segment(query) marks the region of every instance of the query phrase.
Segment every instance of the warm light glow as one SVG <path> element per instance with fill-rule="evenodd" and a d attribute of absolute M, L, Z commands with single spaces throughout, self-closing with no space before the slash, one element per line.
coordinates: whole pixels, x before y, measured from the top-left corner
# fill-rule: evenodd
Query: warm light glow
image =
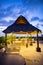
<path fill-rule="evenodd" d="M 20 44 L 19 44 L 19 40 L 16 39 L 16 41 L 14 42 L 14 44 L 11 45 L 12 48 L 15 46 L 16 49 L 18 47 L 18 45 L 20 46 L 20 48 L 19 51 L 15 51 L 15 50 L 14 51 L 10 51 L 9 54 L 19 54 L 22 55 L 25 58 L 27 65 L 28 65 L 34 62 L 34 65 L 35 65 L 41 62 L 40 61 L 41 61 L 41 57 L 43 58 L 42 54 L 43 55 L 43 44 L 40 44 L 40 47 L 42 52 L 39 53 L 39 52 L 36 52 L 37 42 L 33 43 L 33 46 L 30 46 L 30 42 L 28 42 L 28 48 L 26 48 L 26 43 L 27 43 L 26 40 L 27 40 L 26 38 L 22 38 Z M 17 46 L 15 46 L 16 45 L 16 42 L 18 44 Z M 10 45 L 9 45 L 10 46 Z M 11 49 L 12 50 L 12 49 Z M 8 52 L 7 52 L 8 53 Z"/>
<path fill-rule="evenodd" d="M 25 32 L 23 31 L 15 32 L 14 31 L 10 33 L 15 34 L 27 34 L 27 33 L 32 35 L 36 34 L 37 36 L 37 31 L 31 31 Z M 39 31 L 38 34 L 41 34 L 41 31 Z"/>
<path fill-rule="evenodd" d="M 33 31 L 29 34 L 33 35 L 36 34 L 37 36 L 37 31 Z M 39 31 L 38 34 L 41 34 L 41 31 Z"/>

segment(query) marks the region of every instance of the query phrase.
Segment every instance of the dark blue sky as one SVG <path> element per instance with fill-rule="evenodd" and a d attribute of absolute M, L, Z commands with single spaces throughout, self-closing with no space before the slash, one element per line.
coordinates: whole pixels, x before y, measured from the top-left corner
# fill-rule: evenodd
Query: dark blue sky
<path fill-rule="evenodd" d="M 22 15 L 25 16 L 26 19 L 33 25 L 37 27 L 42 30 L 43 33 L 43 0 L 0 0 L 0 33 L 2 33 L 2 30 L 6 28 L 6 27 L 10 25 L 16 20 L 18 16 Z"/>

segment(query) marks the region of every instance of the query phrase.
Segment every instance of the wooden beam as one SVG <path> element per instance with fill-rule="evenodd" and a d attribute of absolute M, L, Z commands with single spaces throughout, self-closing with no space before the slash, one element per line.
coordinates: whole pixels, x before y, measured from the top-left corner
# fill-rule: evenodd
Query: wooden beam
<path fill-rule="evenodd" d="M 5 46 L 7 46 L 7 34 L 5 32 Z"/>
<path fill-rule="evenodd" d="M 37 46 L 36 50 L 37 52 L 41 52 L 41 48 L 39 46 L 39 41 L 38 34 L 38 30 L 37 32 Z"/>
<path fill-rule="evenodd" d="M 27 35 L 27 39 L 26 48 L 28 48 L 28 32 Z"/>

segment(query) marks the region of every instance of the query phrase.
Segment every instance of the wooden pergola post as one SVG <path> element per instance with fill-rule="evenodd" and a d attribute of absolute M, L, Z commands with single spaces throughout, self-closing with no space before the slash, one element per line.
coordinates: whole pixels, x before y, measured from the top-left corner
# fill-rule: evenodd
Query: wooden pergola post
<path fill-rule="evenodd" d="M 27 39 L 26 48 L 28 48 L 28 32 L 27 35 Z"/>
<path fill-rule="evenodd" d="M 5 49 L 7 49 L 7 33 L 5 33 Z"/>
<path fill-rule="evenodd" d="M 38 30 L 37 32 L 37 46 L 36 50 L 37 52 L 41 52 L 41 48 L 39 46 L 39 41 L 38 34 Z"/>
<path fill-rule="evenodd" d="M 30 33 L 30 42 L 31 40 L 30 45 L 32 46 L 33 45 L 32 42 L 32 35 Z"/>

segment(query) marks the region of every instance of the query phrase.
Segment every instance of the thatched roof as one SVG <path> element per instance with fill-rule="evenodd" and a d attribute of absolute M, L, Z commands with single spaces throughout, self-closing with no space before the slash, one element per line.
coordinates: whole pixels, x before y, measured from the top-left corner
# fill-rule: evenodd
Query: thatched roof
<path fill-rule="evenodd" d="M 8 33 L 15 32 L 16 33 L 21 31 L 24 32 L 29 32 L 27 33 L 36 31 L 41 32 L 41 30 L 40 30 L 29 23 L 24 16 L 19 16 L 15 22 L 11 25 L 7 27 L 8 28 L 3 31 L 4 33 Z"/>

